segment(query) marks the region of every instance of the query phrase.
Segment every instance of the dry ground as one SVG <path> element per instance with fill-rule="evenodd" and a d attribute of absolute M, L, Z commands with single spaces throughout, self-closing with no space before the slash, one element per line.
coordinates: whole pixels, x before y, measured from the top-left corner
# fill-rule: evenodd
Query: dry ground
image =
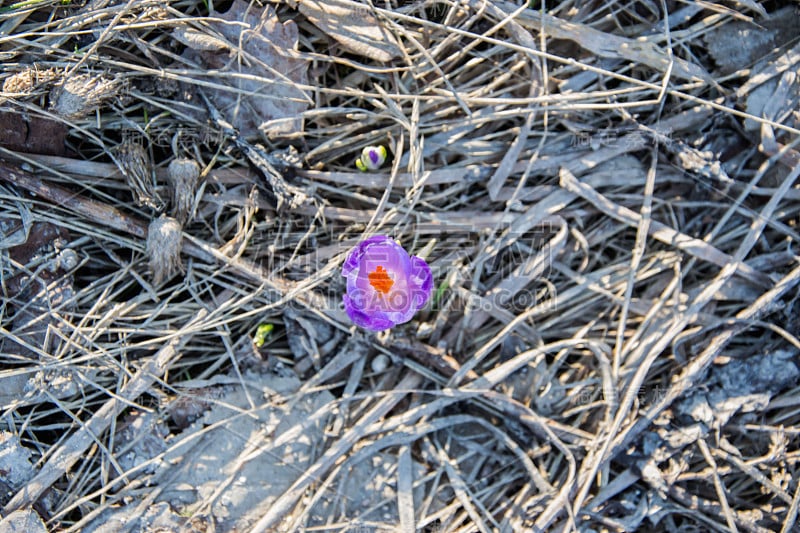
<path fill-rule="evenodd" d="M 438 531 L 797 531 L 800 496 L 800 320 L 798 244 L 800 149 L 800 21 L 797 2 L 632 0 L 543 2 L 299 0 L 287 3 L 174 0 L 29 0 L 0 6 L 0 260 L 0 531 Z M 358 331 L 343 313 L 341 263 L 352 246 L 370 234 L 388 234 L 431 264 L 436 284 L 431 302 L 413 321 L 379 334 Z M 388 147 L 388 161 L 377 171 L 358 173 L 353 162 L 369 144 Z"/>

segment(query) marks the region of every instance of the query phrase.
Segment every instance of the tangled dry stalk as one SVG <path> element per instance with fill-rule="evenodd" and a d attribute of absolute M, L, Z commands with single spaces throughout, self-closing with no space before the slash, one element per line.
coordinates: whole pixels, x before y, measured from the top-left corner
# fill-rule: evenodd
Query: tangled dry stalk
<path fill-rule="evenodd" d="M 287 3 L 108 0 L 79 1 L 30 0 L 0 7 L 0 128 L 0 219 L 3 299 L 0 308 L 0 501 L 3 518 L 63 531 L 125 530 L 382 531 L 795 531 L 800 500 L 800 319 L 798 246 L 800 143 L 799 14 L 792 2 L 544 2 L 299 0 Z M 354 330 L 341 309 L 341 262 L 355 242 L 375 233 L 391 235 L 431 265 L 437 285 L 431 303 L 414 321 L 377 336 Z M 352 161 L 368 145 L 385 145 L 392 161 L 378 172 L 358 173 Z"/>

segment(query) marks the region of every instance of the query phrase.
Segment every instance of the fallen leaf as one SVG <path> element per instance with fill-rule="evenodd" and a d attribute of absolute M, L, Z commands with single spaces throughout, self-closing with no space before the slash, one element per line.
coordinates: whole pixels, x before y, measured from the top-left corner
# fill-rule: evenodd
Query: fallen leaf
<path fill-rule="evenodd" d="M 182 28 L 173 33 L 174 38 L 188 46 L 182 56 L 218 73 L 204 79 L 215 85 L 226 84 L 231 88 L 206 88 L 206 93 L 229 122 L 245 137 L 256 136 L 261 128 L 269 135 L 301 132 L 303 128 L 302 112 L 306 110 L 311 100 L 298 85 L 306 85 L 308 62 L 297 57 L 298 29 L 293 21 L 281 22 L 272 7 L 258 8 L 243 0 L 236 0 L 226 13 L 212 12 L 214 19 L 207 23 L 216 36 L 190 29 Z M 234 74 L 220 77 L 219 72 Z"/>
<path fill-rule="evenodd" d="M 711 76 L 700 66 L 678 57 L 670 57 L 666 50 L 658 44 L 655 39 L 634 39 L 598 30 L 590 26 L 532 10 L 524 10 L 514 19 L 517 23 L 536 32 L 542 32 L 553 39 L 566 39 L 574 42 L 583 48 L 603 58 L 622 59 L 643 64 L 663 73 L 670 72 L 672 76 L 682 79 L 711 81 Z M 493 3 L 508 14 L 514 13 L 518 8 L 515 4 L 499 0 Z"/>
<path fill-rule="evenodd" d="M 64 124 L 50 119 L 21 114 L 13 111 L 1 111 L 0 116 L 0 145 L 10 150 L 27 153 L 62 156 L 66 154 L 65 140 L 67 128 Z"/>
<path fill-rule="evenodd" d="M 797 33 L 798 17 L 793 6 L 788 6 L 773 13 L 766 20 L 752 21 L 735 20 L 719 26 L 708 32 L 704 37 L 708 51 L 718 68 L 721 74 L 729 74 L 741 69 L 752 67 L 755 63 L 771 53 L 774 49 L 782 46 L 794 39 Z"/>
<path fill-rule="evenodd" d="M 340 0 L 308 0 L 299 2 L 299 10 L 312 23 L 352 52 L 377 61 L 386 62 L 401 55 L 400 47 L 395 37 L 381 23 L 368 6 L 355 4 L 351 2 Z"/>
<path fill-rule="evenodd" d="M 19 510 L 12 513 L 0 520 L 0 533 L 12 533 L 16 532 L 37 533 L 46 533 L 47 529 L 41 517 L 32 509 Z"/>
<path fill-rule="evenodd" d="M 325 418 L 312 416 L 334 403 L 334 398 L 326 389 L 304 394 L 300 402 L 288 402 L 303 383 L 296 377 L 281 378 L 273 374 L 245 373 L 243 377 L 217 376 L 206 384 L 226 384 L 206 397 L 212 407 L 180 433 L 165 437 L 166 451 L 148 483 L 160 488 L 154 502 L 144 505 L 149 509 L 156 509 L 160 502 L 169 502 L 171 509 L 192 509 L 192 517 L 208 513 L 203 522 L 214 526 L 203 531 L 251 531 L 257 518 L 302 476 L 305 465 L 310 465 L 326 439 Z M 123 506 L 111 507 L 108 513 L 97 517 L 81 530 L 88 531 L 118 531 L 126 528 L 115 526 L 120 523 L 131 525 L 134 531 L 161 531 L 143 520 L 141 506 L 144 499 L 132 495 Z M 170 528 L 163 531 L 197 531 L 190 528 Z M 178 518 L 168 513 L 161 520 L 174 520 Z M 102 529 L 107 524 L 115 524 L 111 529 Z M 246 390 L 240 383 L 248 383 Z M 256 388 L 249 383 L 259 383 Z"/>
<path fill-rule="evenodd" d="M 74 292 L 71 272 L 78 260 L 76 253 L 66 246 L 70 239 L 69 233 L 65 228 L 46 222 L 33 222 L 24 242 L 8 249 L 11 265 L 23 265 L 25 268 L 12 268 L 6 275 L 3 298 L 10 303 L 12 331 L 14 335 L 0 339 L 0 353 L 12 353 L 35 360 L 39 355 L 30 346 L 38 348 L 45 352 L 56 353 L 61 337 L 52 334 L 61 327 L 56 315 L 72 311 Z M 42 264 L 44 268 L 31 268 L 37 264 Z M 5 391 L 0 391 L 1 399 Z"/>

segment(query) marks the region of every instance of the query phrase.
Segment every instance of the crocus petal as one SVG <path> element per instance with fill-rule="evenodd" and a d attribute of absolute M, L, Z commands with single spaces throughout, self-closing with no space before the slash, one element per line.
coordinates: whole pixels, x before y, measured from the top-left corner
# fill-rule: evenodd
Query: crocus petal
<path fill-rule="evenodd" d="M 385 236 L 381 235 L 376 235 L 361 242 L 352 250 L 346 259 L 343 266 L 343 276 L 349 276 L 352 271 L 357 269 L 362 256 L 368 247 L 374 244 L 384 243 L 388 241 L 395 242 Z"/>
<path fill-rule="evenodd" d="M 421 258 L 415 256 L 410 258 L 411 264 L 411 270 L 410 283 L 413 288 L 413 292 L 417 310 L 421 309 L 427 302 L 431 296 L 433 285 L 433 277 L 429 265 Z"/>
<path fill-rule="evenodd" d="M 370 315 L 359 310 L 346 293 L 343 298 L 345 310 L 348 316 L 357 326 L 376 331 L 380 331 L 391 328 L 395 323 L 383 316 Z"/>

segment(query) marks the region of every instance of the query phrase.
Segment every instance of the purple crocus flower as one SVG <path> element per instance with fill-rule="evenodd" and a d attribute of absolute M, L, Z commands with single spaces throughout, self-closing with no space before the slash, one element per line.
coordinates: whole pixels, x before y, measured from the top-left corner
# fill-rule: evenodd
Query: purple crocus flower
<path fill-rule="evenodd" d="M 385 147 L 381 145 L 377 146 L 370 146 L 364 147 L 360 156 L 356 161 L 356 167 L 363 172 L 379 169 L 386 159 L 388 153 Z"/>
<path fill-rule="evenodd" d="M 345 311 L 356 325 L 375 331 L 381 331 L 409 321 L 417 311 L 425 305 L 431 295 L 433 280 L 430 268 L 424 260 L 416 256 L 412 257 L 398 244 L 387 236 L 377 235 L 359 243 L 350 253 L 344 262 L 342 274 L 347 278 L 346 294 L 343 296 Z"/>

